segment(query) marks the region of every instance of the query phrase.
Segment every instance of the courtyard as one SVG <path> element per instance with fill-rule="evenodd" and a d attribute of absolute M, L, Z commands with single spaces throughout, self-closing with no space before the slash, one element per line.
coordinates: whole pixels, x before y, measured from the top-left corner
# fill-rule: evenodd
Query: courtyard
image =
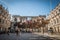
<path fill-rule="evenodd" d="M 59 40 L 56 38 L 43 35 L 39 35 L 32 33 L 19 33 L 19 35 L 17 35 L 14 33 L 10 33 L 9 35 L 5 34 L 1 34 L 0 36 L 0 40 Z"/>

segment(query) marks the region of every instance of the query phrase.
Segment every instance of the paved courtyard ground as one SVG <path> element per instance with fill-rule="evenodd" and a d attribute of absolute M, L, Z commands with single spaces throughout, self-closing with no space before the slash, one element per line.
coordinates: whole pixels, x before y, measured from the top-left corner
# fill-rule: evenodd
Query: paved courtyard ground
<path fill-rule="evenodd" d="M 39 35 L 32 33 L 21 33 L 18 35 L 17 35 L 14 33 L 10 33 L 10 35 L 5 34 L 1 34 L 0 36 L 0 40 L 59 40 L 54 38 L 53 38 L 46 36 Z"/>

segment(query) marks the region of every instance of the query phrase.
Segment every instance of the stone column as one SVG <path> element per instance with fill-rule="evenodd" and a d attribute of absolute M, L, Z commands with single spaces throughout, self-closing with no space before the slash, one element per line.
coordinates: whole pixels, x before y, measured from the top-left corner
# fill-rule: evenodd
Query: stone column
<path fill-rule="evenodd" d="M 59 26 L 57 28 L 58 30 L 58 34 L 59 32 Z"/>
<path fill-rule="evenodd" d="M 56 27 L 54 27 L 54 32 L 56 32 Z"/>

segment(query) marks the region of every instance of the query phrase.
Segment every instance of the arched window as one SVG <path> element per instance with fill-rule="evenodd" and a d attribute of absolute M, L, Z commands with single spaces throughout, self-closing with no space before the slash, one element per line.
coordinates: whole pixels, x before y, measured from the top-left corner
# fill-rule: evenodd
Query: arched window
<path fill-rule="evenodd" d="M 59 16 L 57 16 L 56 21 L 57 19 L 57 23 L 59 23 Z"/>
<path fill-rule="evenodd" d="M 58 18 L 56 18 L 57 22 L 58 24 Z"/>
<path fill-rule="evenodd" d="M 51 19 L 50 24 L 51 25 L 53 25 L 53 19 Z"/>
<path fill-rule="evenodd" d="M 54 18 L 54 24 L 56 24 L 56 18 Z"/>
<path fill-rule="evenodd" d="M 55 19 L 53 19 L 53 26 L 55 23 Z"/>
<path fill-rule="evenodd" d="M 4 20 L 2 19 L 0 19 L 0 23 L 4 23 Z"/>

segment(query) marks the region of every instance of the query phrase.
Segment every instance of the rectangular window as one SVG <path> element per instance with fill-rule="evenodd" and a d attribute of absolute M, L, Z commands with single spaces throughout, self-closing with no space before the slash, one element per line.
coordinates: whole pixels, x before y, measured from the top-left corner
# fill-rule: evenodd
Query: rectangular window
<path fill-rule="evenodd" d="M 54 24 L 56 24 L 56 20 L 54 20 Z"/>
<path fill-rule="evenodd" d="M 59 11 L 60 13 L 60 8 Z"/>
<path fill-rule="evenodd" d="M 1 14 L 1 9 L 0 12 Z"/>
<path fill-rule="evenodd" d="M 17 21 L 17 18 L 13 19 L 16 21 Z"/>
<path fill-rule="evenodd" d="M 4 23 L 4 20 L 2 20 L 2 23 Z"/>
<path fill-rule="evenodd" d="M 0 18 L 0 22 L 1 24 L 1 20 Z"/>

